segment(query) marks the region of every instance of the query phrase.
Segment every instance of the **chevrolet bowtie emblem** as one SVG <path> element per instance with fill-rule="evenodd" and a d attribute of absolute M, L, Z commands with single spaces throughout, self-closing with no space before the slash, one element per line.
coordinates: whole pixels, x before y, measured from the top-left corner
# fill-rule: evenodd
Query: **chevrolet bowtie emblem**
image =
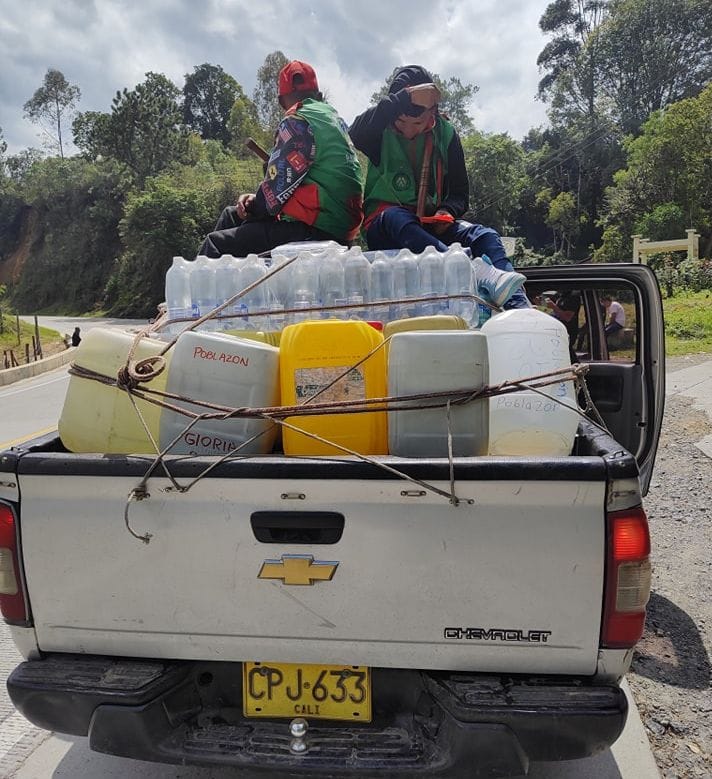
<path fill-rule="evenodd" d="M 269 559 L 264 561 L 258 574 L 258 578 L 265 579 L 281 579 L 285 585 L 312 585 L 316 581 L 328 581 L 332 579 L 339 564 L 339 561 L 315 561 L 311 555 L 297 555 L 283 554 L 280 560 Z"/>

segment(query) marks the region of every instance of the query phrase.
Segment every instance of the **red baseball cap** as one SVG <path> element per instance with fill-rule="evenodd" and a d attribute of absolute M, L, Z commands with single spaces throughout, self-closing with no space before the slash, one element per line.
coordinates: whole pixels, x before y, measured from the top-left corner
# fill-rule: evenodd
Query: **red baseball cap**
<path fill-rule="evenodd" d="M 278 94 L 280 97 L 294 92 L 319 91 L 319 88 L 315 71 L 310 65 L 304 62 L 295 60 L 290 62 L 282 68 L 279 74 L 278 85 Z M 295 81 L 295 76 L 301 76 Z"/>

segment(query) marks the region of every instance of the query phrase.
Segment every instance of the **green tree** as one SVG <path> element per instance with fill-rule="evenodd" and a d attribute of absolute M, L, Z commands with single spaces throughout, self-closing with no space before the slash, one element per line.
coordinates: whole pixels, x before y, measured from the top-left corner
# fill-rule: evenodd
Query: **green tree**
<path fill-rule="evenodd" d="M 636 133 L 651 113 L 679 100 L 698 94 L 712 78 L 712 15 L 709 0 L 612 0 L 610 20 L 599 30 L 595 43 L 599 53 L 597 59 L 597 78 L 606 97 L 613 106 L 618 123 L 625 133 Z"/>
<path fill-rule="evenodd" d="M 106 148 L 108 136 L 110 132 L 111 114 L 92 111 L 78 113 L 72 124 L 73 141 L 84 157 L 90 160 L 96 160 Z"/>
<path fill-rule="evenodd" d="M 675 203 L 662 203 L 638 218 L 634 228 L 637 233 L 655 241 L 679 239 L 684 235 L 687 224 L 686 217 L 681 207 Z"/>
<path fill-rule="evenodd" d="M 4 138 L 2 129 L 0 126 L 0 191 L 2 190 L 5 176 L 5 163 L 4 156 L 7 149 L 7 144 Z"/>
<path fill-rule="evenodd" d="M 256 104 L 240 90 L 231 108 L 228 124 L 228 128 L 231 140 L 230 147 L 236 156 L 242 159 L 251 157 L 251 152 L 245 148 L 245 143 L 248 138 L 252 138 L 264 148 L 270 149 L 271 145 L 272 133 L 264 129 L 259 120 Z"/>
<path fill-rule="evenodd" d="M 147 181 L 144 190 L 132 192 L 128 199 L 121 224 L 122 250 L 106 289 L 105 297 L 110 313 L 119 316 L 153 316 L 164 297 L 165 274 L 174 255 L 193 258 L 206 233 L 213 229 L 216 216 L 226 203 L 234 203 L 240 192 L 254 192 L 255 182 L 262 178 L 259 165 L 236 160 L 217 140 L 200 143 L 197 160 L 192 165 L 175 165 L 168 171 Z"/>
<path fill-rule="evenodd" d="M 539 94 L 542 99 L 547 99 L 557 90 L 578 106 L 581 111 L 593 115 L 595 109 L 596 87 L 594 77 L 595 71 L 596 51 L 594 46 L 587 46 L 593 33 L 606 17 L 608 0 L 555 0 L 548 5 L 539 21 L 539 25 L 543 33 L 553 36 L 538 56 L 537 65 L 545 74 L 539 84 Z"/>
<path fill-rule="evenodd" d="M 264 130 L 270 134 L 274 133 L 284 114 L 278 102 L 278 77 L 280 70 L 290 61 L 281 51 L 277 50 L 267 55 L 263 63 L 258 70 L 255 89 L 253 95 L 253 101 L 256 107 L 259 120 Z"/>
<path fill-rule="evenodd" d="M 583 245 L 597 238 L 596 226 L 603 190 L 610 180 L 612 169 L 608 161 L 612 153 L 616 156 L 617 141 L 605 112 L 601 109 L 598 61 L 597 31 L 605 24 L 609 11 L 609 0 L 555 0 L 547 6 L 539 22 L 542 32 L 552 37 L 538 57 L 537 64 L 544 75 L 539 84 L 539 97 L 549 103 L 548 115 L 561 144 L 550 147 L 558 159 L 554 161 L 554 170 L 568 179 L 554 187 L 560 191 L 573 191 L 579 215 L 585 214 L 588 227 L 581 235 Z"/>
<path fill-rule="evenodd" d="M 662 111 L 653 113 L 643 125 L 641 135 L 625 142 L 626 166 L 615 175 L 614 184 L 607 192 L 607 210 L 602 224 L 608 229 L 614 227 L 625 236 L 637 231 L 636 227 L 649 227 L 653 225 L 674 224 L 679 229 L 681 222 L 700 231 L 703 237 L 703 253 L 708 257 L 712 252 L 712 133 L 709 128 L 712 115 L 712 83 L 696 97 L 676 102 Z"/>
<path fill-rule="evenodd" d="M 56 69 L 48 69 L 42 85 L 23 106 L 27 118 L 40 126 L 50 139 L 50 145 L 59 151 L 60 157 L 64 158 L 63 133 L 63 127 L 81 97 L 81 92 L 78 86 L 69 84 L 64 75 Z"/>
<path fill-rule="evenodd" d="M 12 301 L 21 309 L 36 311 L 43 310 L 82 313 L 93 309 L 101 300 L 104 287 L 119 253 L 118 225 L 128 184 L 125 174 L 114 164 L 96 165 L 78 157 L 64 159 L 52 157 L 36 161 L 23 178 L 21 187 L 22 201 L 18 206 L 19 223 L 16 233 L 20 238 L 12 250 L 20 246 L 24 260 L 20 277 L 12 290 Z"/>
<path fill-rule="evenodd" d="M 432 73 L 433 81 L 440 91 L 442 96 L 439 106 L 440 111 L 449 119 L 461 135 L 465 135 L 474 130 L 474 124 L 469 111 L 472 100 L 479 89 L 477 85 L 463 84 L 459 78 L 455 77 L 444 79 L 437 74 Z M 372 95 L 370 103 L 375 104 L 388 94 L 388 88 L 395 75 L 402 68 L 398 65 L 391 73 L 379 90 Z"/>
<path fill-rule="evenodd" d="M 574 197 L 580 223 L 575 254 L 582 257 L 591 244 L 600 241 L 601 227 L 597 224 L 605 187 L 612 182 L 613 173 L 622 163 L 623 157 L 618 136 L 613 128 L 601 118 L 593 135 L 586 131 L 587 121 L 585 117 L 580 117 L 567 126 L 558 125 L 545 129 L 531 129 L 522 144 L 526 154 L 526 173 L 520 201 L 521 211 L 518 220 L 520 231 L 535 247 L 544 247 L 551 242 L 551 233 L 546 223 L 546 213 L 536 196 L 544 187 L 550 190 L 552 199 L 561 192 L 571 192 Z"/>
<path fill-rule="evenodd" d="M 243 95 L 242 89 L 236 80 L 219 66 L 205 63 L 194 67 L 193 73 L 186 74 L 183 92 L 183 121 L 186 126 L 197 133 L 205 140 L 211 139 L 218 140 L 226 145 L 230 142 L 229 122 L 231 110 L 236 100 Z"/>
<path fill-rule="evenodd" d="M 554 249 L 563 253 L 568 259 L 571 255 L 572 249 L 576 242 L 580 228 L 580 218 L 573 194 L 569 192 L 562 192 L 550 201 L 546 221 L 553 231 L 554 237 Z"/>
<path fill-rule="evenodd" d="M 114 96 L 110 114 L 88 112 L 77 117 L 74 123 L 75 142 L 85 155 L 92 159 L 110 157 L 126 165 L 140 186 L 150 176 L 156 175 L 170 164 L 181 160 L 186 152 L 186 132 L 181 123 L 182 115 L 177 101 L 180 91 L 165 75 L 148 72 L 145 80 L 130 91 L 125 88 Z"/>
<path fill-rule="evenodd" d="M 494 227 L 500 231 L 508 231 L 515 221 L 521 192 L 524 184 L 524 172 L 525 156 L 522 146 L 505 134 L 487 134 L 474 131 L 463 139 L 463 147 L 470 188 L 470 210 L 474 212 L 477 221 Z"/>
<path fill-rule="evenodd" d="M 18 184 L 22 184 L 36 163 L 40 161 L 43 156 L 40 150 L 33 148 L 21 150 L 18 154 L 9 156 L 4 160 L 5 171 L 9 179 Z"/>

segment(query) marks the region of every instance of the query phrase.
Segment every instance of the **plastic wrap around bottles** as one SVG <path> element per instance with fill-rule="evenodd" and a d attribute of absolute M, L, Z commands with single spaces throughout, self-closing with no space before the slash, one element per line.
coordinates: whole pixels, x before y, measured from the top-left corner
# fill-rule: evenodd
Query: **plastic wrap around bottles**
<path fill-rule="evenodd" d="M 557 400 L 576 407 L 574 383 L 563 381 L 541 388 L 544 395 L 529 390 L 496 396 L 490 399 L 490 438 L 489 453 L 493 455 L 516 455 L 561 456 L 570 454 L 580 416 L 575 411 L 564 408 Z M 483 324 L 481 331 L 487 336 L 490 370 L 490 384 L 495 385 L 503 381 L 528 377 L 556 370 L 570 365 L 568 334 L 564 325 L 554 317 L 532 308 L 510 310 L 496 315 Z"/>
<path fill-rule="evenodd" d="M 228 335 L 199 332 L 182 333 L 175 345 L 166 383 L 166 390 L 191 399 L 205 401 L 232 408 L 275 406 L 279 404 L 279 349 L 257 341 L 237 338 Z M 169 454 L 223 455 L 243 444 L 254 436 L 259 437 L 239 450 L 241 454 L 264 454 L 272 451 L 277 431 L 277 425 L 267 420 L 247 418 L 199 421 L 189 431 L 183 432 L 191 418 L 165 409 L 160 420 L 160 440 L 162 449 L 180 435 Z M 210 409 L 183 401 L 170 401 L 175 404 L 198 413 L 204 413 Z"/>
<path fill-rule="evenodd" d="M 488 354 L 486 336 L 475 331 L 427 331 L 399 332 L 393 336 L 388 357 L 388 394 L 395 397 L 421 393 L 478 389 L 488 383 Z M 446 407 L 429 410 L 424 409 L 388 412 L 389 453 L 402 457 L 448 457 L 448 424 Z M 452 436 L 452 451 L 454 456 L 474 456 L 487 454 L 489 409 L 487 399 L 480 399 L 464 405 L 450 406 L 450 429 Z M 413 401 L 413 405 L 420 406 L 429 401 Z"/>
<path fill-rule="evenodd" d="M 132 453 L 155 453 L 154 448 L 126 391 L 78 376 L 71 376 L 58 424 L 59 435 L 65 447 L 73 452 Z M 135 340 L 134 334 L 114 329 L 94 327 L 83 337 L 74 359 L 76 365 L 113 378 L 126 363 L 129 352 Z M 158 442 L 161 407 L 136 398 L 136 403 L 154 440 Z M 162 342 L 154 339 L 142 338 L 134 351 L 134 360 L 157 356 L 166 345 Z M 164 391 L 167 378 L 167 368 L 155 379 L 141 386 Z M 171 351 L 164 356 L 170 367 Z"/>
<path fill-rule="evenodd" d="M 314 395 L 383 342 L 383 335 L 364 321 L 311 320 L 286 327 L 280 342 L 280 375 L 283 405 L 303 405 Z M 385 411 L 354 414 L 332 414 L 290 417 L 285 421 L 307 432 L 313 433 L 361 454 L 387 454 L 387 423 Z M 355 400 L 385 396 L 386 384 L 385 352 L 381 349 L 316 398 L 316 402 Z M 300 456 L 325 455 L 344 455 L 341 450 L 285 427 L 282 431 L 285 454 Z"/>

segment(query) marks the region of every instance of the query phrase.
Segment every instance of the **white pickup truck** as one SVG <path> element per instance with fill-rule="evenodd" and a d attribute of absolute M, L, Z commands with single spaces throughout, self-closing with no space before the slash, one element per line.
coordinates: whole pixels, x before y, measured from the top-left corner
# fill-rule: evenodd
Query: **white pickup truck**
<path fill-rule="evenodd" d="M 655 277 L 646 266 L 624 264 L 526 269 L 528 295 L 555 294 L 579 301 L 571 342 L 580 361 L 589 363 L 588 386 L 611 435 L 582 419 L 570 457 L 454 458 L 454 483 L 459 505 L 369 463 L 347 458 L 250 457 L 223 462 L 186 493 L 177 492 L 159 468 L 149 481 L 146 499 L 130 504 L 133 530 L 152 534 L 150 544 L 139 543 L 126 529 L 126 499 L 153 461 L 146 456 L 69 453 L 52 434 L 0 453 L 0 606 L 23 657 L 7 684 L 17 709 L 40 728 L 88 737 L 91 749 L 134 758 L 180 764 L 226 765 L 296 776 L 503 776 L 527 773 L 529 761 L 574 759 L 596 753 L 616 741 L 626 722 L 626 700 L 619 686 L 643 627 L 650 583 L 649 536 L 641 499 L 649 484 L 663 412 L 664 348 L 661 300 Z M 451 476 L 448 460 L 388 458 L 400 471 L 449 491 Z M 622 302 L 627 313 L 626 342 L 609 352 L 599 299 L 606 291 Z M 168 457 L 169 471 L 183 484 L 202 471 L 210 458 Z"/>

